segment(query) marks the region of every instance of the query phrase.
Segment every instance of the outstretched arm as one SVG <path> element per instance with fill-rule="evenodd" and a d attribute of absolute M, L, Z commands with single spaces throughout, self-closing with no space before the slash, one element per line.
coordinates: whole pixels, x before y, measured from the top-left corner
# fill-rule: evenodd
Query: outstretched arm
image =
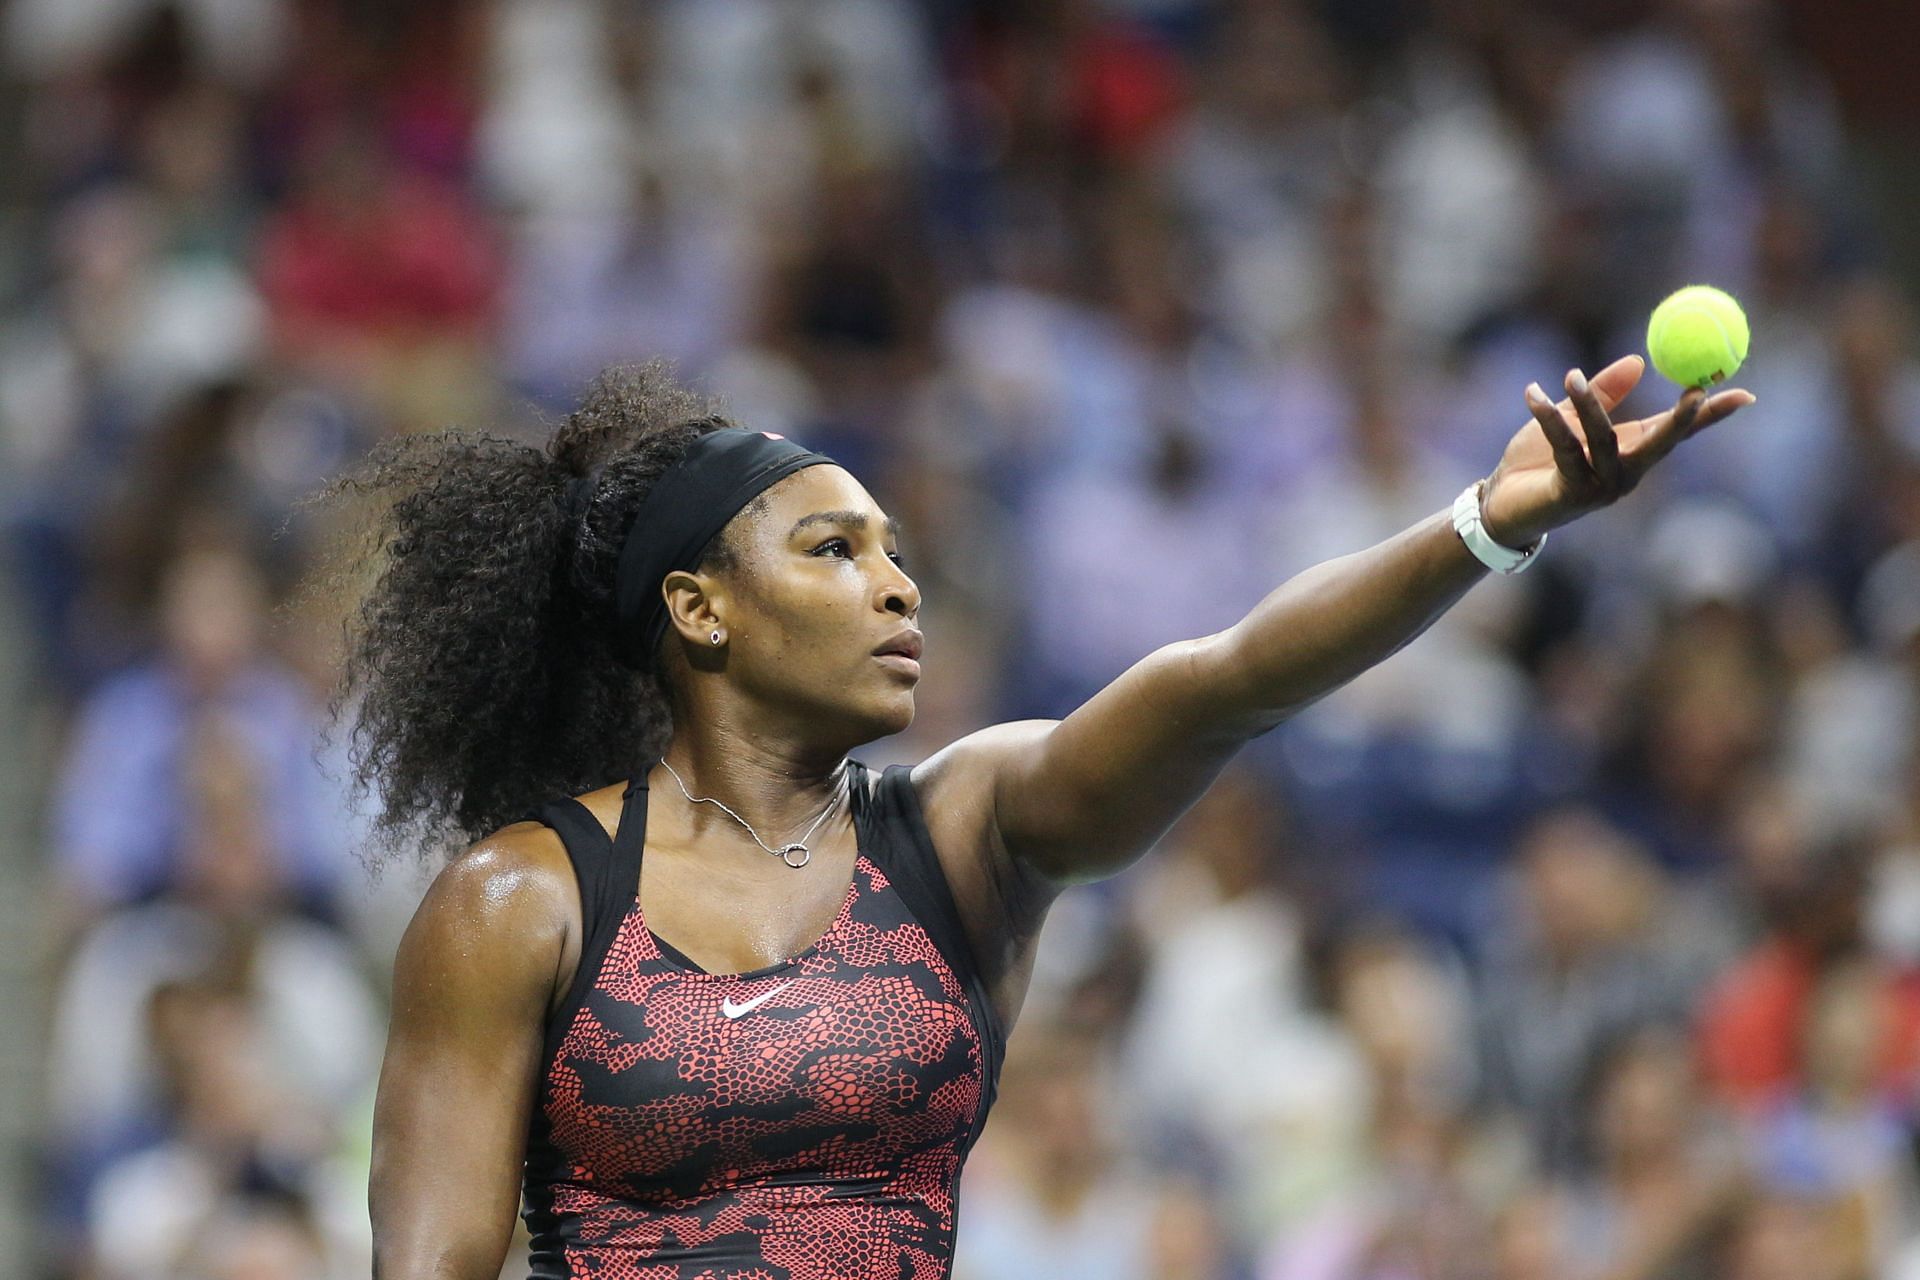
<path fill-rule="evenodd" d="M 1248 741 L 1397 651 L 1425 630 L 1487 572 L 1456 534 L 1444 509 L 1376 546 L 1320 564 L 1283 583 L 1233 628 L 1166 647 L 1144 659 L 1064 719 L 994 726 L 949 747 L 938 771 L 990 809 L 997 848 L 1017 871 L 1056 885 L 1113 874 L 1139 856 L 1198 798 L 1231 757 Z M 1681 440 L 1752 401 L 1745 391 L 1686 392 L 1672 409 L 1648 419 L 1613 424 L 1607 414 L 1638 382 L 1644 364 L 1627 356 L 1588 381 L 1576 370 L 1567 375 L 1568 398 L 1554 405 L 1534 386 L 1526 395 L 1533 418 L 1511 440 L 1483 495 L 1483 524 L 1496 541 L 1514 548 L 1624 495 Z"/>

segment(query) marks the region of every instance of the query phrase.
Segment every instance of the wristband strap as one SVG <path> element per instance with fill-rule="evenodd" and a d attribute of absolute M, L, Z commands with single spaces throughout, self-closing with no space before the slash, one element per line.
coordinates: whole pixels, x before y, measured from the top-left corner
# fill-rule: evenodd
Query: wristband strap
<path fill-rule="evenodd" d="M 1487 533 L 1481 521 L 1481 503 L 1487 481 L 1482 479 L 1468 486 L 1455 500 L 1451 514 L 1453 526 L 1469 550 L 1487 567 L 1504 575 L 1511 575 L 1522 571 L 1533 562 L 1549 535 L 1543 533 L 1530 547 L 1518 550 L 1499 544 Z"/>

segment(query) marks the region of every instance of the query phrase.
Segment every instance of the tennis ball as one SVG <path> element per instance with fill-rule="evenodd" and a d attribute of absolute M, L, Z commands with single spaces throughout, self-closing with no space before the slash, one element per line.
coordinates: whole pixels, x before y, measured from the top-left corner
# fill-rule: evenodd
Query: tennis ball
<path fill-rule="evenodd" d="M 1690 285 L 1671 294 L 1652 311 L 1646 343 L 1652 363 L 1662 375 L 1683 386 L 1707 387 L 1731 376 L 1741 365 L 1749 352 L 1749 324 L 1738 302 L 1726 292 L 1708 285 Z"/>

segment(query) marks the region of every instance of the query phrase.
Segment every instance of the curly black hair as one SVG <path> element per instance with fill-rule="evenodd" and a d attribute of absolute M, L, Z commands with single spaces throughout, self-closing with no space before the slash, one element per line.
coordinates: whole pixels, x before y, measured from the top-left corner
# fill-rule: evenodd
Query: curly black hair
<path fill-rule="evenodd" d="M 388 440 L 309 501 L 326 504 L 355 495 L 377 499 L 375 512 L 330 563 L 323 580 L 336 586 L 374 579 L 347 618 L 345 661 L 330 707 L 336 727 L 351 708 L 350 756 L 355 792 L 380 798 L 368 863 L 375 872 L 402 847 L 433 858 L 512 822 L 545 801 L 607 785 L 665 746 L 672 722 L 662 649 L 642 663 L 622 651 L 614 624 L 615 575 L 625 534 L 641 501 L 659 477 L 708 431 L 737 428 L 706 398 L 675 382 L 668 364 L 606 369 L 542 448 L 490 433 L 458 429 Z M 704 549 L 695 568 L 731 569 L 738 557 L 723 533 Z"/>

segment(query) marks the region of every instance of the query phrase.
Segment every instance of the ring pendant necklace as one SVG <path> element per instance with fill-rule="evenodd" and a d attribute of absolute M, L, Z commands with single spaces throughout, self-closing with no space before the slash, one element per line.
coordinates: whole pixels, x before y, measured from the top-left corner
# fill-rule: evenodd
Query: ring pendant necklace
<path fill-rule="evenodd" d="M 711 797 L 693 797 L 671 765 L 662 758 L 660 762 L 668 771 L 688 800 L 694 803 L 712 803 L 740 823 L 763 849 L 782 860 L 789 867 L 799 869 L 807 865 L 811 857 L 811 852 L 806 842 L 824 819 L 838 804 L 846 776 L 843 769 L 842 787 L 837 789 L 817 818 L 798 841 L 786 844 L 776 849 L 761 839 L 751 824 L 718 799 Z M 797 862 L 792 855 L 797 853 L 799 857 Z"/>

